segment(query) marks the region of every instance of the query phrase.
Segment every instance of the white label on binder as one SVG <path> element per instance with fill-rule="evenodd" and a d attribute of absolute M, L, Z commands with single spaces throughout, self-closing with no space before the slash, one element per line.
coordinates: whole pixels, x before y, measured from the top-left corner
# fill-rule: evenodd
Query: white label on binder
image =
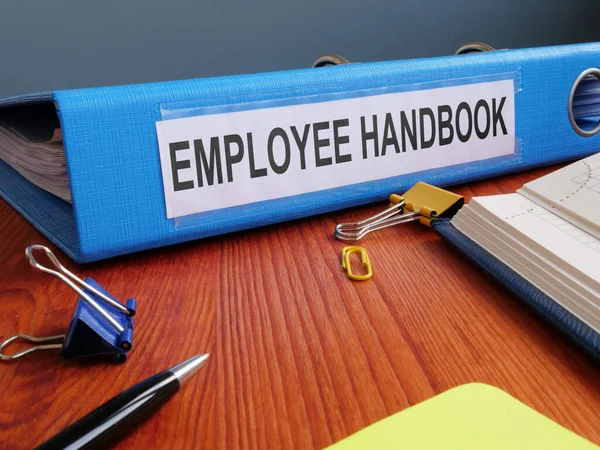
<path fill-rule="evenodd" d="M 416 91 L 383 94 L 340 100 L 197 116 L 156 122 L 166 204 L 167 218 L 173 218 L 213 210 L 367 182 L 430 169 L 483 160 L 515 153 L 515 131 L 514 84 L 512 79 Z"/>

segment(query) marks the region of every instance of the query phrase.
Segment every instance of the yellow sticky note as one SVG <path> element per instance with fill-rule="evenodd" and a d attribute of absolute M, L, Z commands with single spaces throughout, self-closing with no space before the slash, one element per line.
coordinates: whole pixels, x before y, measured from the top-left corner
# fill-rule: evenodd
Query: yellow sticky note
<path fill-rule="evenodd" d="M 499 389 L 485 384 L 473 383 L 454 388 L 378 422 L 329 447 L 328 450 L 353 450 L 364 449 L 383 450 L 392 449 L 412 450 L 416 449 L 431 450 L 443 449 L 448 450 L 530 450 L 534 449 L 555 450 L 599 450 L 599 447 L 552 421 Z"/>

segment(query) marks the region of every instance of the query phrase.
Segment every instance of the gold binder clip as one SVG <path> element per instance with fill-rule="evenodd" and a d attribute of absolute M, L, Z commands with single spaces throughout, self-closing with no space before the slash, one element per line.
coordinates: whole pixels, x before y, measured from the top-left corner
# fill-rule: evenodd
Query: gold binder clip
<path fill-rule="evenodd" d="M 390 195 L 391 204 L 389 208 L 369 218 L 358 222 L 344 223 L 336 225 L 334 236 L 338 239 L 345 241 L 357 241 L 370 232 L 407 222 L 419 220 L 423 225 L 430 226 L 431 221 L 440 217 L 451 217 L 464 205 L 464 197 L 422 182 L 418 182 L 402 196 L 395 194 Z"/>
<path fill-rule="evenodd" d="M 348 246 L 343 248 L 342 253 L 342 270 L 346 270 L 347 274 L 350 279 L 355 280 L 361 281 L 366 280 L 372 277 L 373 273 L 371 264 L 368 255 L 366 251 L 363 247 L 355 246 Z M 363 275 L 357 275 L 353 273 L 351 269 L 350 256 L 353 253 L 361 253 L 361 258 L 363 266 L 367 269 L 367 273 Z"/>

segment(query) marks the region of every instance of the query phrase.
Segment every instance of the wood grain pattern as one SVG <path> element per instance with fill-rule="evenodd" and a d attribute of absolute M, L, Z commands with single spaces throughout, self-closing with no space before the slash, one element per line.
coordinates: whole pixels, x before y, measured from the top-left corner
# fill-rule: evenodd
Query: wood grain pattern
<path fill-rule="evenodd" d="M 360 243 L 367 248 L 376 274 L 367 282 L 351 282 L 339 268 L 342 243 L 331 236 L 336 223 L 364 218 L 385 206 L 380 204 L 80 266 L 73 264 L 5 203 L 0 201 L 0 338 L 23 332 L 41 336 L 65 332 L 75 305 L 75 294 L 58 280 L 33 270 L 24 258 L 24 247 L 33 243 L 49 245 L 66 265 L 82 276 L 91 276 L 118 298 L 137 297 L 139 310 L 134 348 L 127 363 L 121 366 L 59 361 L 57 353 L 38 354 L 12 364 L 0 364 L 0 439 L 2 448 L 32 448 L 130 385 L 202 351 L 213 354 L 206 368 L 150 420 L 134 430 L 117 448 L 241 448 L 322 448 L 374 422 L 460 384 L 477 381 L 498 386 L 545 415 L 600 445 L 600 388 L 597 364 L 592 363 L 580 350 L 442 243 L 432 231 L 414 223 L 371 234 Z M 456 188 L 464 196 L 509 193 L 552 169 L 544 169 Z"/>

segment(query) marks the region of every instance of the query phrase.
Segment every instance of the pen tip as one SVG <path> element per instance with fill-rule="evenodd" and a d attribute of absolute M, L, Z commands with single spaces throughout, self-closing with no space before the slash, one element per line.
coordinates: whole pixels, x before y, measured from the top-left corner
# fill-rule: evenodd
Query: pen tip
<path fill-rule="evenodd" d="M 170 372 L 174 374 L 178 379 L 181 384 L 183 381 L 196 373 L 204 366 L 210 355 L 207 353 L 205 354 L 199 354 L 169 369 Z"/>

